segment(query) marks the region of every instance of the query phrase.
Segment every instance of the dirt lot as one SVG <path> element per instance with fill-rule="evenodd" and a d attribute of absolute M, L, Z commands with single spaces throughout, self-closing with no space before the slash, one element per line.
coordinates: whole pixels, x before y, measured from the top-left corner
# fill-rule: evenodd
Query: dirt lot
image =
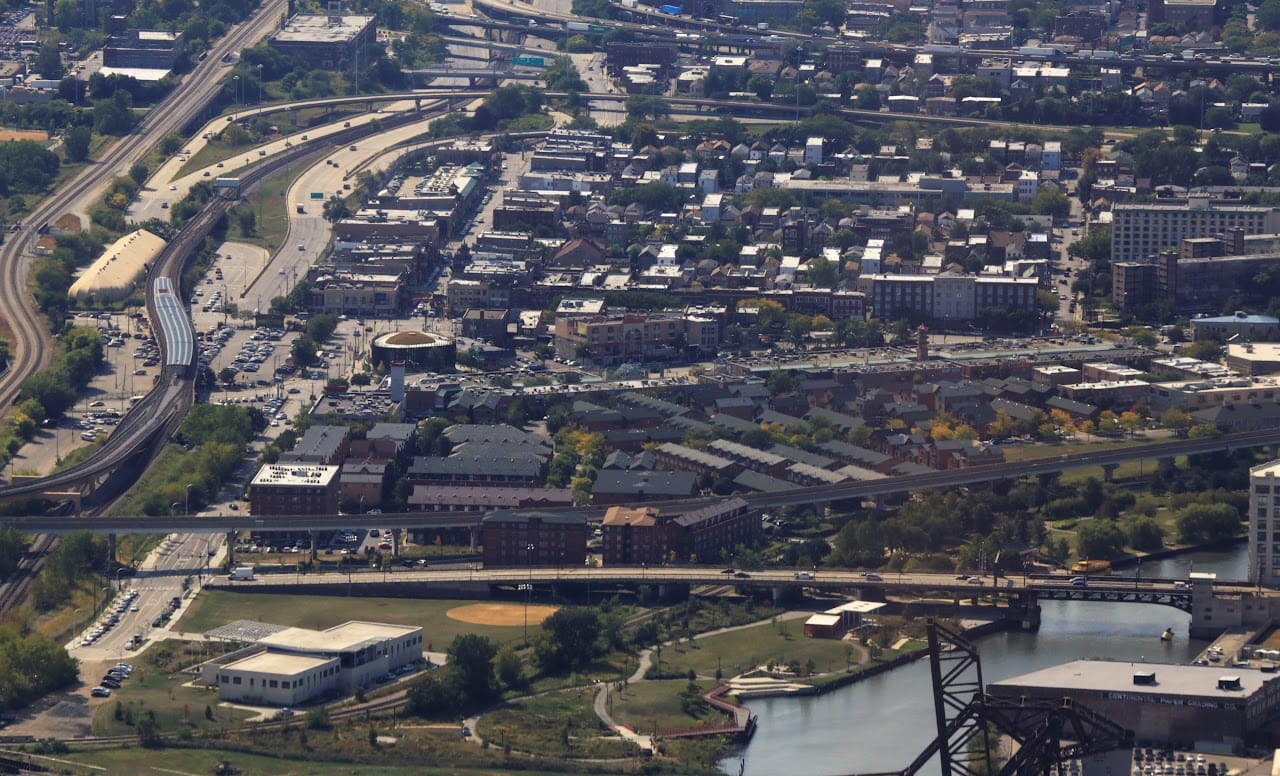
<path fill-rule="evenodd" d="M 33 140 L 43 142 L 48 140 L 48 133 L 44 131 L 29 130 L 0 129 L 0 142 L 19 140 Z"/>
<path fill-rule="evenodd" d="M 451 619 L 474 624 L 500 626 L 518 626 L 526 622 L 525 618 L 526 606 L 519 604 L 493 603 L 467 605 L 454 608 L 445 613 Z M 538 625 L 557 611 L 558 607 L 543 605 L 532 605 L 527 607 L 528 625 Z"/>

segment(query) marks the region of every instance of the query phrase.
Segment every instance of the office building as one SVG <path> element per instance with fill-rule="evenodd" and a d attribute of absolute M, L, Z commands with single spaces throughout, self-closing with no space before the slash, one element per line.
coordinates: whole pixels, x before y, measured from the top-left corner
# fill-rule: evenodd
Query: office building
<path fill-rule="evenodd" d="M 297 14 L 269 39 L 269 46 L 282 54 L 302 58 L 312 65 L 330 69 L 337 67 L 341 63 L 354 63 L 359 48 L 372 45 L 375 37 L 375 17 L 371 15 L 344 15 L 340 14 Z"/>

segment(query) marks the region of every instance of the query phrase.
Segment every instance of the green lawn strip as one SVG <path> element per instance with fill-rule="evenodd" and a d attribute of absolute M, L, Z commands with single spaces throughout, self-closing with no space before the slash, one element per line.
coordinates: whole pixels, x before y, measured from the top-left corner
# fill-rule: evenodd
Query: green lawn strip
<path fill-rule="evenodd" d="M 1090 436 L 1089 441 L 1066 443 L 1041 443 L 1022 445 L 1013 445 L 1002 448 L 1006 461 L 1011 463 L 1057 457 L 1064 455 L 1075 455 L 1111 451 L 1124 448 L 1150 444 L 1150 440 L 1138 439 L 1102 438 Z"/>
<path fill-rule="evenodd" d="M 473 776 L 497 776 L 511 772 L 502 766 L 500 754 L 487 754 L 473 744 L 461 740 L 456 730 L 391 730 L 378 732 L 398 738 L 397 744 L 372 747 L 367 742 L 367 726 L 362 725 L 333 731 L 307 731 L 308 746 L 300 746 L 298 732 L 282 735 L 255 735 L 255 748 L 275 752 L 277 756 L 229 750 L 173 747 L 157 750 L 137 747 L 69 753 L 58 758 L 62 761 L 86 766 L 82 773 L 103 773 L 87 767 L 105 768 L 107 773 L 160 773 L 152 767 L 161 763 L 167 773 L 211 774 L 226 760 L 242 774 L 269 774 L 273 776 L 442 776 L 454 774 Z M 351 760 L 357 753 L 364 758 L 380 762 L 376 764 L 359 764 Z M 525 774 L 555 774 L 564 771 L 522 770 Z M 59 771 L 68 766 L 59 761 L 48 765 Z M 336 761 L 324 762 L 326 755 Z"/>
<path fill-rule="evenodd" d="M 617 736 L 602 726 L 593 709 L 593 701 L 597 689 L 593 687 L 553 692 L 525 698 L 486 714 L 481 718 L 477 735 L 500 749 L 510 746 L 512 750 L 562 758 L 621 758 L 639 756 L 638 748 L 632 743 Z"/>
<path fill-rule="evenodd" d="M 456 636 L 469 633 L 486 636 L 500 643 L 520 641 L 521 626 L 496 626 L 478 625 L 451 619 L 445 614 L 451 609 L 476 602 L 470 601 L 424 599 L 345 597 L 241 593 L 218 590 L 206 590 L 193 602 L 174 629 L 181 632 L 202 632 L 239 619 L 246 619 L 297 627 L 324 629 L 352 620 L 384 622 L 423 626 L 424 639 L 429 649 L 444 651 Z"/>
<path fill-rule="evenodd" d="M 624 725 L 642 735 L 652 735 L 656 723 L 658 731 L 681 730 L 700 727 L 712 727 L 732 723 L 731 719 L 702 702 L 690 703 L 681 695 L 688 689 L 688 680 L 658 680 L 633 683 L 620 690 L 613 690 L 610 714 L 617 723 Z M 715 682 L 698 682 L 700 693 L 714 687 Z M 685 708 L 697 711 L 697 716 L 691 716 Z"/>
<path fill-rule="evenodd" d="M 305 172 L 305 167 L 300 164 L 296 166 L 288 166 L 283 170 L 268 177 L 252 189 L 243 202 L 236 206 L 236 210 L 247 209 L 255 213 L 256 227 L 252 236 L 241 232 L 238 221 L 235 217 L 229 219 L 230 227 L 227 238 L 261 246 L 274 253 L 280 249 L 286 239 L 289 227 L 288 208 L 293 207 L 293 203 L 286 203 L 284 195 L 295 180 Z"/>
<path fill-rule="evenodd" d="M 796 619 L 775 623 L 765 623 L 749 628 L 664 646 L 661 655 L 661 675 L 683 674 L 692 669 L 701 677 L 712 677 L 719 666 L 724 677 L 728 678 L 767 664 L 771 660 L 783 666 L 797 661 L 803 669 L 811 659 L 817 672 L 843 670 L 848 662 L 844 641 L 808 638 L 803 635 L 803 619 Z M 650 659 L 650 664 L 657 666 L 657 652 Z M 853 660 L 858 659 L 855 648 Z"/>

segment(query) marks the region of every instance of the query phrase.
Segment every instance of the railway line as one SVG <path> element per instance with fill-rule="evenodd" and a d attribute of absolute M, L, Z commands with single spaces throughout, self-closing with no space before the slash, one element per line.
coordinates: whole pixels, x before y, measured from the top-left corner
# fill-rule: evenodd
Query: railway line
<path fill-rule="evenodd" d="M 34 304 L 25 281 L 31 258 L 26 251 L 43 226 L 95 195 L 98 190 L 146 152 L 152 144 L 169 132 L 179 129 L 198 115 L 221 86 L 217 73 L 222 55 L 240 50 L 267 30 L 286 4 L 285 0 L 267 0 L 257 14 L 228 33 L 173 93 L 148 112 L 133 132 L 116 142 L 72 180 L 42 202 L 26 217 L 25 226 L 0 248 L 0 309 L 5 311 L 5 325 L 11 353 L 7 370 L 0 377 L 0 406 L 11 405 L 26 378 L 49 365 L 51 356 L 51 336 Z"/>

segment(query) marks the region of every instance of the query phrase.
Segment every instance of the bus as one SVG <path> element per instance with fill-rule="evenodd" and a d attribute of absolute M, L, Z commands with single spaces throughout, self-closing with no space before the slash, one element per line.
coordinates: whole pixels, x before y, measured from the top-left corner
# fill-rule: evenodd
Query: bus
<path fill-rule="evenodd" d="M 1071 572 L 1077 574 L 1088 574 L 1105 576 L 1110 574 L 1111 568 L 1110 562 L 1105 560 L 1077 560 L 1071 567 Z"/>

